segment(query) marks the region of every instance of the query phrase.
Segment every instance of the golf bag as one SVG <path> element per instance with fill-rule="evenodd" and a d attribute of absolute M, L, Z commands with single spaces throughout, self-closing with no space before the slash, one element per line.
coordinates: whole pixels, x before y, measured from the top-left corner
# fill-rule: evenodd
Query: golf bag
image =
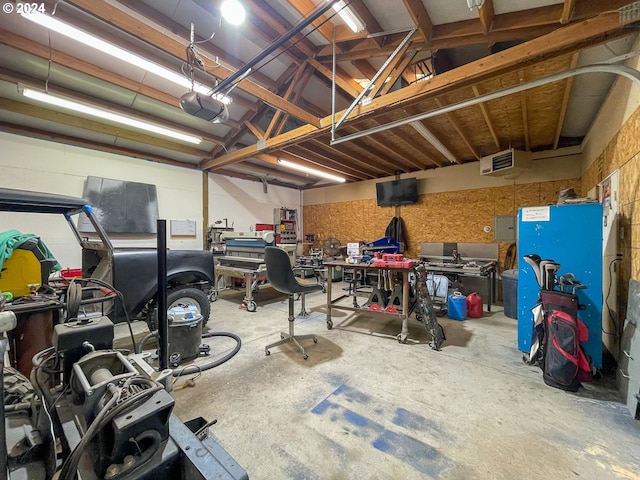
<path fill-rule="evenodd" d="M 538 365 L 543 371 L 543 380 L 547 385 L 564 390 L 574 392 L 578 390 L 582 383 L 591 381 L 593 371 L 590 359 L 580 344 L 588 341 L 589 331 L 577 314 L 580 307 L 575 289 L 587 287 L 576 280 L 572 274 L 566 274 L 557 281 L 556 273 L 561 266 L 551 260 L 542 260 L 536 255 L 528 255 L 523 258 L 533 269 L 540 287 L 539 302 L 533 309 L 534 319 L 534 334 L 528 363 Z M 574 290 L 570 293 L 553 289 L 558 283 L 561 289 L 568 285 Z"/>
<path fill-rule="evenodd" d="M 591 362 L 580 344 L 588 340 L 589 332 L 583 322 L 578 319 L 577 312 L 579 308 L 577 295 L 570 293 L 566 293 L 558 291 L 548 291 L 542 290 L 540 294 L 544 319 L 543 337 L 541 345 L 543 345 L 542 360 L 543 379 L 546 384 L 553 387 L 574 392 L 578 390 L 582 382 L 592 381 L 592 369 Z"/>

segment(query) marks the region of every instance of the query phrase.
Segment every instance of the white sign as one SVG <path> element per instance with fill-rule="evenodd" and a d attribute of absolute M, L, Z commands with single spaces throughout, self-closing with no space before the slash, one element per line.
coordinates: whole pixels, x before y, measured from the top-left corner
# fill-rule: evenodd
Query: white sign
<path fill-rule="evenodd" d="M 543 207 L 527 207 L 522 209 L 522 222 L 533 222 L 550 221 L 550 206 L 545 206 Z"/>

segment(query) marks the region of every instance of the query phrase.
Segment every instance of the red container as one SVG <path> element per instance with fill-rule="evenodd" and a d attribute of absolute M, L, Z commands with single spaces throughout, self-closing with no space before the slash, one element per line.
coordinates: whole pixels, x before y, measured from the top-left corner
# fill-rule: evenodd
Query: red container
<path fill-rule="evenodd" d="M 467 296 L 467 318 L 483 318 L 483 300 L 475 291 Z"/>
<path fill-rule="evenodd" d="M 77 268 L 71 269 L 72 268 L 68 268 L 60 271 L 60 275 L 64 278 L 81 278 L 82 276 L 82 270 L 81 268 Z"/>

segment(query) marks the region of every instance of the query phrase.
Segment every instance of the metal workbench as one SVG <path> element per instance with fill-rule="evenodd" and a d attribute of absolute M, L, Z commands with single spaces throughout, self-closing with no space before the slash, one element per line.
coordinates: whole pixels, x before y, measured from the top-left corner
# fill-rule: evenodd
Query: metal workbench
<path fill-rule="evenodd" d="M 323 263 L 327 270 L 326 286 L 327 304 L 327 312 L 326 321 L 328 329 L 332 329 L 334 324 L 331 316 L 332 310 L 341 310 L 374 315 L 384 315 L 399 318 L 403 321 L 400 333 L 395 337 L 401 343 L 406 343 L 408 335 L 408 319 L 412 312 L 415 302 L 411 302 L 411 291 L 409 274 L 413 271 L 413 267 L 405 268 L 376 267 L 372 264 L 364 263 L 348 263 L 344 261 L 328 261 Z M 351 269 L 355 271 L 360 271 L 363 273 L 368 270 L 378 272 L 384 270 L 394 273 L 400 273 L 402 277 L 402 306 L 398 309 L 392 309 L 368 308 L 358 303 L 358 292 L 356 288 L 350 288 L 347 294 L 343 294 L 336 298 L 332 298 L 332 283 L 333 273 L 335 269 Z M 351 304 L 348 303 L 351 297 Z"/>

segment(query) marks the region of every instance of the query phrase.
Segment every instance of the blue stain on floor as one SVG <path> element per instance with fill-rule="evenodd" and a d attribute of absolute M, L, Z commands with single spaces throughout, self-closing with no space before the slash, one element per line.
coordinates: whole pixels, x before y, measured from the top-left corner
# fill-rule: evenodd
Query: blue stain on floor
<path fill-rule="evenodd" d="M 343 396 L 346 400 L 350 402 L 354 402 L 363 404 L 367 404 L 371 401 L 371 397 L 363 392 L 360 391 L 346 385 L 347 384 L 342 384 L 334 391 L 332 395 Z"/>
<path fill-rule="evenodd" d="M 432 430 L 441 433 L 443 433 L 438 423 L 422 416 L 401 408 L 396 408 L 394 414 L 392 421 L 394 424 L 405 428 L 413 430 L 425 431 Z"/>
<path fill-rule="evenodd" d="M 398 434 L 389 430 L 385 430 L 372 444 L 374 448 L 391 455 L 408 464 L 420 472 L 427 475 L 438 478 L 442 469 L 451 466 L 450 461 L 445 457 L 434 447 L 409 436 L 402 434 Z"/>
<path fill-rule="evenodd" d="M 353 388 L 343 384 L 311 410 L 313 414 L 325 416 L 333 423 L 341 425 L 344 432 L 369 442 L 371 446 L 379 451 L 397 458 L 423 474 L 439 477 L 443 469 L 452 466 L 452 462 L 440 453 L 438 449 L 409 435 L 392 431 L 367 416 L 339 403 L 345 401 L 351 404 L 357 404 L 366 405 L 372 401 L 370 396 Z M 384 408 L 377 407 L 371 413 L 381 417 L 392 416 L 392 424 L 413 431 L 425 431 L 442 433 L 440 426 L 435 422 L 405 409 L 397 407 L 386 413 Z"/>

